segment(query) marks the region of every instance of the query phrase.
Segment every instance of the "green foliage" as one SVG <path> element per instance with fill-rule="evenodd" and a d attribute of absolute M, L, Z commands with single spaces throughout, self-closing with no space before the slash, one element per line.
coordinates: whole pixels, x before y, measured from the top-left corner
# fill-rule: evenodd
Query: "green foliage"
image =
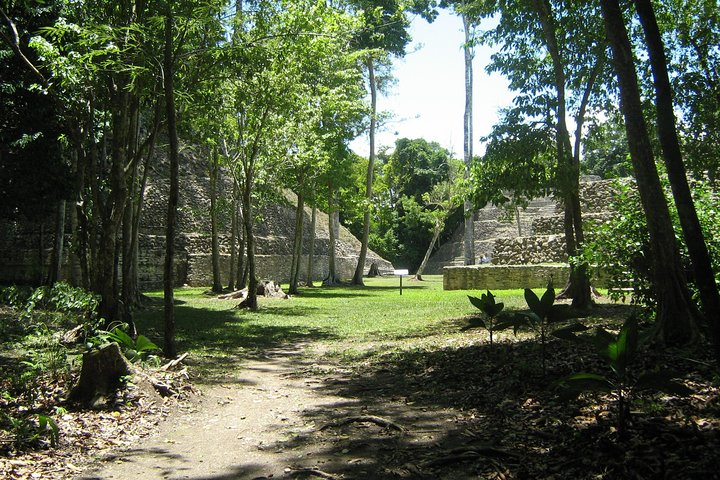
<path fill-rule="evenodd" d="M 574 337 L 578 341 L 592 345 L 611 369 L 613 375 L 604 375 L 595 373 L 581 372 L 570 375 L 560 382 L 565 397 L 575 397 L 584 392 L 610 392 L 618 399 L 618 432 L 621 438 L 625 436 L 627 423 L 630 414 L 629 402 L 636 393 L 645 390 L 658 391 L 674 395 L 683 396 L 692 393 L 685 385 L 671 379 L 677 377 L 676 373 L 669 370 L 644 371 L 635 376 L 631 365 L 638 355 L 642 337 L 636 316 L 632 316 L 627 319 L 616 336 L 599 327 L 591 337 Z"/>
<path fill-rule="evenodd" d="M 59 439 L 60 432 L 59 427 L 55 420 L 50 416 L 45 414 L 35 414 L 15 415 L 0 411 L 0 431 L 8 437 L 3 440 L 8 440 L 15 448 L 20 449 L 27 446 L 34 447 L 40 446 L 41 442 L 45 441 L 52 447 L 57 446 Z M 6 446 L 0 445 L 0 451 Z"/>
<path fill-rule="evenodd" d="M 625 299 L 628 287 L 632 293 L 631 302 L 652 310 L 656 303 L 656 297 L 651 280 L 651 270 L 649 239 L 646 219 L 642 210 L 638 193 L 633 182 L 619 181 L 615 184 L 615 194 L 610 207 L 614 213 L 611 220 L 604 223 L 589 224 L 588 239 L 580 254 L 585 261 L 610 277 L 610 288 L 609 295 L 615 300 Z M 694 180 L 692 184 L 693 197 L 705 240 L 711 255 L 716 279 L 720 279 L 720 205 L 717 194 L 712 183 Z M 691 272 L 691 265 L 667 180 L 665 176 L 661 177 L 671 211 L 676 238 L 680 246 L 682 259 L 686 271 Z M 696 289 L 691 274 L 688 279 L 691 289 Z"/>
<path fill-rule="evenodd" d="M 0 304 L 6 305 L 16 310 L 22 309 L 34 291 L 30 287 L 24 286 L 11 285 L 11 286 L 4 287 L 0 286 Z"/>
<path fill-rule="evenodd" d="M 45 437 L 49 440 L 51 447 L 56 447 L 59 439 L 59 428 L 57 424 L 53 418 L 47 415 L 39 414 L 37 415 L 38 427 L 38 436 Z"/>
<path fill-rule="evenodd" d="M 88 341 L 90 348 L 100 348 L 110 343 L 114 342 L 118 344 L 127 359 L 134 362 L 145 360 L 151 352 L 160 350 L 160 348 L 146 337 L 140 334 L 134 341 L 121 327 L 117 327 L 109 331 L 100 331 L 96 336 Z"/>
<path fill-rule="evenodd" d="M 538 297 L 529 287 L 524 290 L 524 297 L 530 311 L 517 313 L 514 319 L 518 327 L 526 325 L 540 335 L 541 345 L 542 374 L 546 375 L 546 347 L 548 334 L 562 338 L 567 332 L 584 329 L 583 325 L 575 324 L 554 330 L 550 328 L 557 323 L 580 317 L 584 315 L 568 305 L 560 304 L 555 304 L 555 292 L 551 280 L 542 296 Z"/>
<path fill-rule="evenodd" d="M 370 247 L 378 253 L 385 252 L 384 256 L 394 264 L 406 267 L 413 271 L 419 267 L 433 237 L 436 226 L 442 229 L 446 227 L 446 219 L 455 210 L 457 193 L 451 186 L 457 167 L 449 152 L 436 143 L 420 139 L 401 138 L 396 141 L 395 148 L 390 154 L 387 150 L 379 152 L 377 160 L 375 191 L 372 209 Z M 355 207 L 345 213 L 343 220 L 355 234 L 359 234 L 363 215 L 368 206 L 356 200 Z M 355 172 L 356 196 L 364 193 L 365 172 Z M 448 222 L 446 230 L 456 227 Z M 440 197 L 452 190 L 447 199 Z"/>
<path fill-rule="evenodd" d="M 550 188 L 555 158 L 554 132 L 545 125 L 538 126 L 522 123 L 522 116 L 518 109 L 504 111 L 500 122 L 494 126 L 490 135 L 484 139 L 487 143 L 486 155 L 474 159 L 472 165 L 472 173 L 470 181 L 471 198 L 477 209 L 490 204 L 503 207 L 512 212 L 515 207 L 525 207 L 530 200 L 545 195 Z"/>
<path fill-rule="evenodd" d="M 589 125 L 588 132 L 584 145 L 582 162 L 580 167 L 583 174 L 600 176 L 602 178 L 622 178 L 630 176 L 633 170 L 630 162 L 624 125 L 619 115 L 613 115 L 610 119 L 603 121 L 597 121 Z"/>
<path fill-rule="evenodd" d="M 470 302 L 484 314 L 485 318 L 479 317 L 473 317 L 469 319 L 469 324 L 462 330 L 466 330 L 479 327 L 484 328 L 489 332 L 489 340 L 491 347 L 493 344 L 493 336 L 494 332 L 501 331 L 512 327 L 516 327 L 516 324 L 511 317 L 500 318 L 501 314 L 505 306 L 503 302 L 495 303 L 495 297 L 488 289 L 485 293 L 481 294 L 480 298 L 467 295 Z"/>
<path fill-rule="evenodd" d="M 38 309 L 50 310 L 62 313 L 75 314 L 88 318 L 95 316 L 99 301 L 96 295 L 81 288 L 74 287 L 64 282 L 57 282 L 51 287 L 43 286 L 33 290 L 24 286 L 16 286 L 0 287 L 0 304 L 5 304 L 14 309 L 23 311 L 29 315 Z"/>

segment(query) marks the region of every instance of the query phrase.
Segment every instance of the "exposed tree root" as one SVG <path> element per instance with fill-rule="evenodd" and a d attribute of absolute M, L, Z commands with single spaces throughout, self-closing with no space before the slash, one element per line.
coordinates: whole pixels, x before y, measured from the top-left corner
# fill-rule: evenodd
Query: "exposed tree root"
<path fill-rule="evenodd" d="M 324 472 L 315 468 L 300 468 L 298 469 L 292 469 L 288 474 L 294 477 L 302 476 L 309 477 L 313 476 L 329 480 L 334 480 L 337 478 L 330 474 Z"/>
<path fill-rule="evenodd" d="M 169 369 L 173 368 L 179 364 L 188 356 L 189 352 L 185 352 L 174 360 L 172 360 L 160 367 L 160 370 L 165 371 L 169 370 Z"/>
<path fill-rule="evenodd" d="M 369 415 L 352 416 L 336 422 L 329 423 L 321 427 L 318 431 L 323 431 L 332 427 L 339 427 L 351 424 L 352 423 L 371 423 L 384 428 L 395 430 L 400 432 L 404 432 L 408 431 L 404 427 L 389 420 L 380 417 Z"/>

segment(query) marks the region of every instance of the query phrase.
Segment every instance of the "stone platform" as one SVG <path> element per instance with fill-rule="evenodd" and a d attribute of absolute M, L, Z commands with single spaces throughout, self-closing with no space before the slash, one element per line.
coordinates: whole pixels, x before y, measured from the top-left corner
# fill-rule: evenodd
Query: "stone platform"
<path fill-rule="evenodd" d="M 443 268 L 443 290 L 493 290 L 527 288 L 545 288 L 551 277 L 556 290 L 563 288 L 567 283 L 569 275 L 569 266 L 565 264 L 547 264 L 521 265 L 493 265 L 487 264 L 468 266 L 452 266 Z M 602 278 L 592 279 L 593 286 L 606 289 L 606 283 Z"/>

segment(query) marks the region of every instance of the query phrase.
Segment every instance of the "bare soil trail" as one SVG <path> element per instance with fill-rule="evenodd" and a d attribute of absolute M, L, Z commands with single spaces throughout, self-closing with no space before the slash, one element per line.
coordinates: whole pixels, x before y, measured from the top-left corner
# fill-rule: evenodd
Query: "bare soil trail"
<path fill-rule="evenodd" d="M 177 480 L 182 479 L 205 480 L 285 478 L 396 478 L 400 477 L 417 478 L 411 468 L 389 471 L 383 458 L 395 455 L 398 443 L 407 441 L 425 443 L 442 430 L 437 426 L 455 417 L 448 411 L 445 415 L 422 408 L 415 410 L 402 399 L 374 404 L 354 395 L 379 388 L 375 385 L 363 384 L 348 395 L 349 372 L 337 366 L 313 364 L 303 352 L 304 345 L 266 353 L 263 357 L 246 360 L 238 370 L 227 372 L 227 377 L 218 382 L 198 386 L 200 394 L 191 406 L 173 414 L 158 426 L 158 430 L 132 447 L 98 459 L 94 466 L 76 477 L 81 480 L 109 479 L 118 480 L 158 479 Z M 415 433 L 411 434 L 405 429 L 413 424 Z"/>

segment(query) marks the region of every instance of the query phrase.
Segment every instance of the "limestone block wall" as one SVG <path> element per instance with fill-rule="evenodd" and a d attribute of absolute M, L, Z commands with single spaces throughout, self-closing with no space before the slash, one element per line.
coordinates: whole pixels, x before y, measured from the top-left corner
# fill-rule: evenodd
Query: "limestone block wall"
<path fill-rule="evenodd" d="M 443 286 L 445 290 L 483 290 L 488 289 L 493 290 L 523 288 L 542 288 L 546 287 L 551 277 L 555 286 L 561 286 L 566 284 L 569 276 L 569 266 L 560 264 L 540 264 L 538 265 L 485 265 L 445 267 L 443 277 Z"/>
<path fill-rule="evenodd" d="M 567 261 L 567 257 L 564 237 L 560 235 L 544 235 L 538 236 L 497 239 L 494 246 L 494 251 L 492 259 L 492 264 L 509 265 L 539 264 L 542 263 L 562 263 Z"/>
<path fill-rule="evenodd" d="M 567 264 L 545 264 L 531 265 L 482 265 L 445 267 L 443 274 L 443 286 L 445 290 L 492 290 L 526 288 L 545 288 L 551 278 L 556 289 L 560 289 L 567 283 L 569 276 L 569 268 Z M 599 273 L 590 280 L 595 287 L 607 288 L 609 279 L 605 276 Z"/>

